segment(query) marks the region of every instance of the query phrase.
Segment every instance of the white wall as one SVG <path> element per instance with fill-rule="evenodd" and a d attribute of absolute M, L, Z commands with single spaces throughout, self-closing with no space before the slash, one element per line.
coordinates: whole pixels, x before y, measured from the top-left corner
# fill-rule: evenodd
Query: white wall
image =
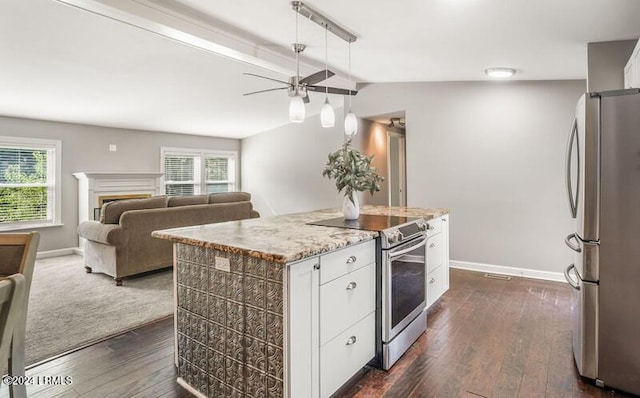
<path fill-rule="evenodd" d="M 321 176 L 327 160 L 327 155 L 342 146 L 344 136 L 339 128 L 343 111 L 339 108 L 336 112 L 336 127 L 329 129 L 321 128 L 319 115 L 308 117 L 302 124 L 292 123 L 242 140 L 241 152 L 242 166 L 241 174 L 242 190 L 251 193 L 255 208 L 264 216 L 306 211 L 324 208 L 337 208 L 342 206 L 342 198 L 337 192 L 333 181 Z"/>
<path fill-rule="evenodd" d="M 451 260 L 560 272 L 572 261 L 571 251 L 563 244 L 563 238 L 574 229 L 565 198 L 564 161 L 567 133 L 573 119 L 575 103 L 585 88 L 585 81 L 552 81 L 516 82 L 466 82 L 374 84 L 362 86 L 352 108 L 357 115 L 365 117 L 406 110 L 407 175 L 408 206 L 445 207 L 451 209 Z"/>
<path fill-rule="evenodd" d="M 7 136 L 57 139 L 62 141 L 62 179 L 61 183 L 62 193 L 62 221 L 64 226 L 37 229 L 42 234 L 38 251 L 45 251 L 77 247 L 78 241 L 76 230 L 78 222 L 78 197 L 77 188 L 78 182 L 71 173 L 78 172 L 94 171 L 117 172 L 135 172 L 160 171 L 160 147 L 166 146 L 173 147 L 212 149 L 235 151 L 240 151 L 240 140 L 208 137 L 111 128 L 6 117 L 0 117 L 0 135 Z M 109 152 L 108 148 L 109 144 L 117 144 L 117 152 Z"/>

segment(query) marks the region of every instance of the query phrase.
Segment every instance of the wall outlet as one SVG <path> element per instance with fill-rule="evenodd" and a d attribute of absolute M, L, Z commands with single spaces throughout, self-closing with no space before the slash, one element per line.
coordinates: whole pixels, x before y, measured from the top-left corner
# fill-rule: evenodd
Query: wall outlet
<path fill-rule="evenodd" d="M 113 144 L 110 144 L 109 147 L 109 151 L 112 152 L 116 152 L 117 150 L 117 145 Z"/>
<path fill-rule="evenodd" d="M 227 258 L 215 256 L 214 261 L 215 261 L 214 265 L 215 269 L 226 272 L 230 272 L 230 260 Z"/>

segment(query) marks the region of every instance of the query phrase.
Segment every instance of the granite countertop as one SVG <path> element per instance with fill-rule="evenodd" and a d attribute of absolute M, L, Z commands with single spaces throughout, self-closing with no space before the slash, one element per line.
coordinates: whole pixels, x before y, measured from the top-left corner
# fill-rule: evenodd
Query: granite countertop
<path fill-rule="evenodd" d="M 327 209 L 310 212 L 251 219 L 221 223 L 170 229 L 152 232 L 153 237 L 170 240 L 179 243 L 199 246 L 256 257 L 280 263 L 292 262 L 376 238 L 378 232 L 310 225 L 305 223 L 339 217 L 343 214 L 340 209 Z M 367 205 L 360 208 L 360 214 L 421 217 L 427 220 L 447 214 L 449 209 L 435 208 L 417 208 L 374 206 Z"/>

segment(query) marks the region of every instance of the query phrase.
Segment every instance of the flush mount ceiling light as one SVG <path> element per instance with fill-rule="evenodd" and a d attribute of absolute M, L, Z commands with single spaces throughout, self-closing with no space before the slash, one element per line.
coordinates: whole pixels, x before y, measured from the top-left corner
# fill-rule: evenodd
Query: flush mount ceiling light
<path fill-rule="evenodd" d="M 484 71 L 487 76 L 494 78 L 508 78 L 513 76 L 516 72 L 516 70 L 512 68 L 506 67 L 491 67 L 493 68 L 488 68 Z"/>

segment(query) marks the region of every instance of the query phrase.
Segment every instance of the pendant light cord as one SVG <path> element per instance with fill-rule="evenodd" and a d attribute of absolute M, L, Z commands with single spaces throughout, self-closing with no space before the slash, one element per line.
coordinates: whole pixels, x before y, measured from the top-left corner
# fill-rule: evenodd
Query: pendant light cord
<path fill-rule="evenodd" d="M 296 12 L 295 29 L 296 42 L 294 45 L 294 50 L 296 54 L 296 77 L 294 81 L 295 81 L 296 85 L 295 90 L 297 94 L 299 79 L 300 74 L 299 71 L 299 64 L 298 33 L 298 12 Z"/>
<path fill-rule="evenodd" d="M 351 67 L 351 41 L 349 41 L 348 61 L 349 61 L 348 65 L 349 69 L 349 112 L 351 112 L 351 88 L 352 84 Z"/>
<path fill-rule="evenodd" d="M 328 82 L 327 84 L 328 76 L 328 27 L 329 26 L 325 25 L 325 91 L 326 99 L 328 96 Z"/>

